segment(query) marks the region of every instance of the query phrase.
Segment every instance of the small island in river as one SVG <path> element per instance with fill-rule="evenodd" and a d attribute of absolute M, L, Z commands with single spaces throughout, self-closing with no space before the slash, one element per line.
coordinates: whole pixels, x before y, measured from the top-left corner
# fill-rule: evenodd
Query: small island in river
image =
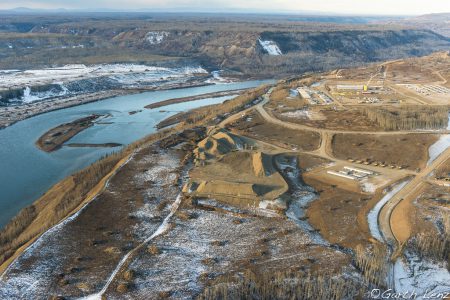
<path fill-rule="evenodd" d="M 46 152 L 52 152 L 58 150 L 62 145 L 80 132 L 92 126 L 96 120 L 102 116 L 98 114 L 92 114 L 92 115 L 78 119 L 69 123 L 65 123 L 51 129 L 44 134 L 37 140 L 36 144 L 38 148 Z"/>
<path fill-rule="evenodd" d="M 150 109 L 160 108 L 161 107 L 174 104 L 187 102 L 201 100 L 211 98 L 216 98 L 235 95 L 238 95 L 248 89 L 238 89 L 234 90 L 231 90 L 215 92 L 203 94 L 192 96 L 178 98 L 170 99 L 150 104 L 146 106 L 145 107 L 145 108 Z"/>

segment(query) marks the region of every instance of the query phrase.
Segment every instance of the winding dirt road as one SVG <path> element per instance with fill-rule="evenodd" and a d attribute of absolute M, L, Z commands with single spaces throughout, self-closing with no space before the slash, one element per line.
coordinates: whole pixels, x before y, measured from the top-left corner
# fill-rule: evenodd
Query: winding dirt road
<path fill-rule="evenodd" d="M 397 172 L 402 172 L 405 176 L 415 176 L 412 180 L 386 203 L 379 215 L 379 224 L 380 230 L 388 242 L 394 243 L 397 249 L 408 240 L 411 234 L 411 226 L 409 218 L 410 206 L 421 190 L 424 184 L 432 171 L 438 168 L 446 162 L 450 157 L 450 148 L 448 148 L 428 166 L 419 172 L 407 172 L 400 170 L 394 170 Z M 435 134 L 449 134 L 450 130 L 429 131 L 425 130 L 392 131 L 374 132 L 366 132 L 346 130 L 336 130 L 316 128 L 304 125 L 286 122 L 276 118 L 267 111 L 264 107 L 270 100 L 271 89 L 264 97 L 263 101 L 256 105 L 227 118 L 219 126 L 223 126 L 239 118 L 251 110 L 255 110 L 268 122 L 291 129 L 313 131 L 319 133 L 321 137 L 320 147 L 316 150 L 308 153 L 313 154 L 336 161 L 342 161 L 334 157 L 331 150 L 331 141 L 334 134 L 339 133 L 382 135 L 401 135 L 410 133 Z M 364 166 L 375 171 L 381 168 L 370 166 Z"/>

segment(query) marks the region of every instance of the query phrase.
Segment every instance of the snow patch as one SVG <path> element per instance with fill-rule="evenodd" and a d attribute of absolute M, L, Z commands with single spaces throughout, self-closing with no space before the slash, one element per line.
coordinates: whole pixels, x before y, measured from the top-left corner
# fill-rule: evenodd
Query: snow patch
<path fill-rule="evenodd" d="M 430 146 L 429 149 L 429 159 L 427 163 L 428 166 L 445 151 L 446 151 L 446 149 L 450 147 L 450 134 L 446 134 L 448 135 L 442 135 L 437 142 Z"/>
<path fill-rule="evenodd" d="M 405 254 L 406 260 L 398 259 L 394 265 L 394 280 L 396 293 L 415 292 L 418 297 L 414 299 L 430 299 L 430 294 L 449 293 L 450 289 L 450 274 L 444 264 L 438 264 L 421 258 L 411 253 L 406 252 Z M 432 299 L 442 299 L 445 297 L 436 297 Z"/>
<path fill-rule="evenodd" d="M 361 187 L 364 192 L 371 193 L 375 193 L 375 192 L 377 188 L 377 186 L 372 183 L 365 181 L 367 182 L 361 182 Z"/>
<path fill-rule="evenodd" d="M 307 110 L 297 110 L 295 111 L 291 111 L 282 113 L 281 115 L 287 117 L 292 118 L 307 119 L 311 119 L 311 113 Z"/>
<path fill-rule="evenodd" d="M 282 55 L 282 53 L 277 44 L 273 41 L 267 40 L 263 40 L 259 39 L 258 41 L 265 51 L 270 55 L 277 56 Z"/>
<path fill-rule="evenodd" d="M 299 169 L 297 166 L 297 158 L 293 157 L 287 157 L 285 162 L 280 159 L 276 159 L 276 163 L 281 171 L 286 174 L 286 178 L 292 188 L 291 195 L 292 199 L 286 212 L 286 216 L 297 224 L 297 226 L 305 232 L 311 240 L 318 244 L 324 245 L 328 245 L 328 242 L 324 240 L 320 234 L 314 230 L 305 217 L 306 217 L 306 210 L 309 204 L 317 198 L 313 188 L 305 184 L 301 180 L 301 174 Z"/>
<path fill-rule="evenodd" d="M 138 246 L 125 255 L 119 263 L 111 274 L 109 278 L 104 286 L 101 291 L 95 294 L 82 298 L 81 299 L 87 300 L 91 300 L 102 299 L 103 294 L 104 294 L 123 266 L 127 261 L 130 256 L 138 249 Z M 169 228 L 169 222 L 172 217 L 175 213 L 181 203 L 182 197 L 180 193 L 176 200 L 172 205 L 169 215 L 165 218 L 161 224 L 153 234 L 145 240 L 142 244 L 146 244 L 155 238 L 166 232 Z"/>
<path fill-rule="evenodd" d="M 169 36 L 170 34 L 169 32 L 163 31 L 159 31 L 157 32 L 149 32 L 147 33 L 145 39 L 146 37 L 147 42 L 153 45 L 161 44 L 165 38 Z"/>
<path fill-rule="evenodd" d="M 209 79 L 205 82 L 209 83 L 220 84 L 224 84 L 233 83 L 234 81 L 234 80 L 227 78 L 222 77 L 221 74 L 224 71 L 220 70 L 215 70 L 217 71 L 212 71 L 211 74 L 214 77 Z"/>
<path fill-rule="evenodd" d="M 167 68 L 150 66 L 138 64 L 114 64 L 92 65 L 88 66 L 80 64 L 68 65 L 57 68 L 50 68 L 20 71 L 14 70 L 0 70 L 0 89 L 7 89 L 16 88 L 24 90 L 23 96 L 12 99 L 5 99 L 10 103 L 29 103 L 56 97 L 71 96 L 100 90 L 113 86 L 117 88 L 143 86 L 152 86 L 157 84 L 162 81 L 185 81 L 189 75 L 208 73 L 205 69 L 199 66 L 188 66 L 177 68 Z M 49 84 L 48 89 L 43 90 L 33 91 L 33 86 L 45 86 Z M 89 90 L 79 88 L 79 86 L 86 86 L 90 86 Z"/>

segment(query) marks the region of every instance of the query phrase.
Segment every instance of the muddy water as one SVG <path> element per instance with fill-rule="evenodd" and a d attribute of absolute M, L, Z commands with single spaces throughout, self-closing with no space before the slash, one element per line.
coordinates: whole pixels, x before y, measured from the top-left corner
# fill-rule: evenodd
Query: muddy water
<path fill-rule="evenodd" d="M 112 98 L 101 101 L 51 112 L 34 117 L 17 123 L 12 126 L 0 131 L 0 227 L 7 223 L 19 210 L 33 202 L 54 184 L 70 174 L 87 166 L 107 154 L 120 149 L 118 148 L 77 148 L 65 147 L 53 153 L 45 153 L 36 148 L 34 143 L 43 133 L 60 124 L 72 121 L 90 114 L 110 114 L 109 118 L 103 119 L 101 123 L 89 128 L 70 140 L 71 143 L 89 144 L 110 143 L 128 144 L 156 131 L 155 125 L 164 119 L 178 112 L 206 105 L 222 102 L 230 97 L 215 98 L 176 104 L 153 110 L 144 109 L 144 105 L 173 98 L 183 97 L 228 90 L 254 87 L 269 81 L 248 81 L 237 83 L 213 85 L 209 86 L 162 91 L 156 91 Z M 140 111 L 130 116 L 131 111 Z"/>

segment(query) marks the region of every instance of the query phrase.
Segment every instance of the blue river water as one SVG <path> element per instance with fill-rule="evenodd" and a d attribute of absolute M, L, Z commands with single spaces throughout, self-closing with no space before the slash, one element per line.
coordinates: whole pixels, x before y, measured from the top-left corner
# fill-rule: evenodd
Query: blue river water
<path fill-rule="evenodd" d="M 270 81 L 249 81 L 245 82 L 161 91 L 155 91 L 138 94 L 116 97 L 83 105 L 55 111 L 36 116 L 17 123 L 0 131 L 0 229 L 24 207 L 35 201 L 53 185 L 67 176 L 89 165 L 108 153 L 119 150 L 116 148 L 78 148 L 64 147 L 57 151 L 50 153 L 43 152 L 35 146 L 36 140 L 47 131 L 54 127 L 94 113 L 101 114 L 111 114 L 109 117 L 80 133 L 69 141 L 72 143 L 118 143 L 126 145 L 156 131 L 155 125 L 164 119 L 179 112 L 203 106 L 222 102 L 230 97 L 224 97 L 181 103 L 150 110 L 143 107 L 146 105 L 168 99 L 196 95 L 218 91 L 254 87 Z M 128 112 L 142 110 L 142 111 L 132 115 Z"/>

